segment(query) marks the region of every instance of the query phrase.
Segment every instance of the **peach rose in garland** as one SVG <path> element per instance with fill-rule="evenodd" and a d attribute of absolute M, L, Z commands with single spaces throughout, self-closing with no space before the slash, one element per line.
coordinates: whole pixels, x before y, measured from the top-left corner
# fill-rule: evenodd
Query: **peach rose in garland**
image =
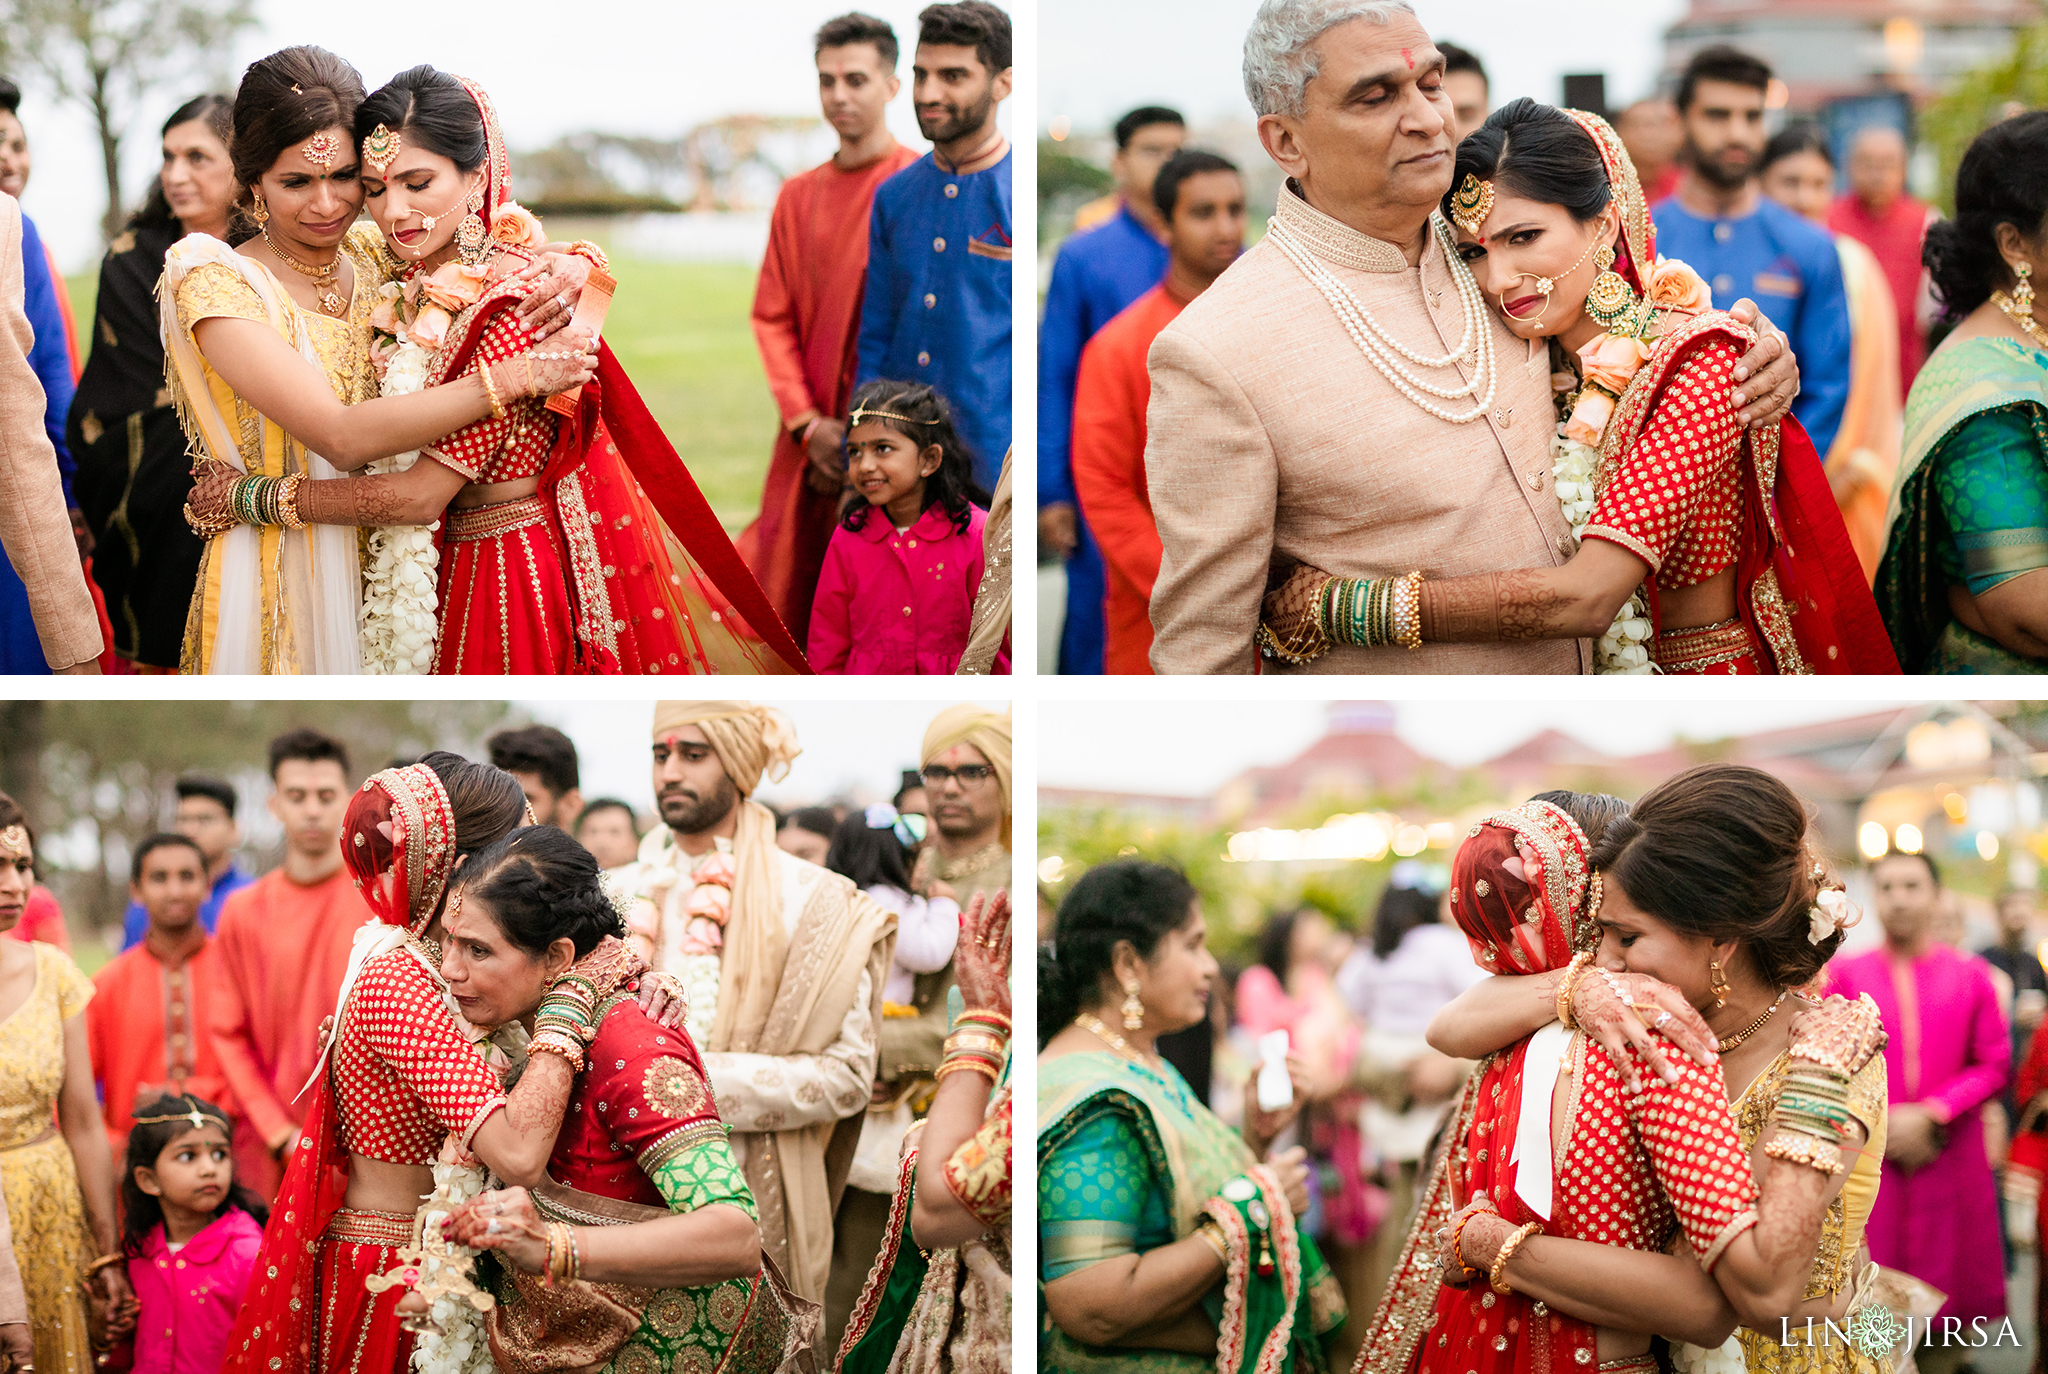
<path fill-rule="evenodd" d="M 1597 447 L 1614 411 L 1615 398 L 1596 386 L 1588 386 L 1582 392 L 1565 424 L 1563 436 L 1566 440 L 1592 447 Z"/>
<path fill-rule="evenodd" d="M 438 305 L 428 304 L 421 309 L 408 328 L 407 335 L 410 340 L 430 350 L 438 349 L 443 346 L 452 318 L 447 310 Z"/>
<path fill-rule="evenodd" d="M 395 299 L 388 297 L 379 301 L 371 313 L 370 322 L 373 329 L 381 334 L 394 335 L 398 334 L 399 324 Z"/>
<path fill-rule="evenodd" d="M 548 242 L 540 220 L 531 212 L 514 202 L 508 202 L 492 212 L 491 237 L 500 244 L 533 248 L 540 248 Z"/>
<path fill-rule="evenodd" d="M 490 274 L 487 267 L 451 261 L 444 264 L 425 279 L 424 295 L 434 304 L 451 311 L 459 310 L 475 303 L 479 298 Z"/>
<path fill-rule="evenodd" d="M 1680 260 L 1660 258 L 1652 269 L 1649 277 L 1647 296 L 1651 303 L 1659 309 L 1684 311 L 1699 313 L 1713 308 L 1711 290 L 1702 278 L 1691 268 Z"/>
<path fill-rule="evenodd" d="M 1622 393 L 1649 355 L 1650 350 L 1642 341 L 1634 337 L 1602 334 L 1577 350 L 1585 380 L 1601 387 L 1617 398 Z"/>

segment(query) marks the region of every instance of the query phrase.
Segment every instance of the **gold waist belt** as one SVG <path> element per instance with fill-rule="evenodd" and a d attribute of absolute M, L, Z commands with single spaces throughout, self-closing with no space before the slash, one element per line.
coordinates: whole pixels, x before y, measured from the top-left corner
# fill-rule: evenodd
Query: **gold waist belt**
<path fill-rule="evenodd" d="M 414 1214 L 342 1208 L 337 1211 L 325 1231 L 325 1238 L 344 1244 L 371 1244 L 397 1248 L 412 1243 Z"/>
<path fill-rule="evenodd" d="M 1745 624 L 1737 618 L 1702 627 L 1668 631 L 1658 634 L 1651 643 L 1652 659 L 1668 672 L 1698 672 L 1712 666 L 1755 655 L 1755 645 Z"/>
<path fill-rule="evenodd" d="M 450 542 L 470 542 L 492 539 L 547 522 L 547 504 L 536 494 L 511 501 L 472 508 L 452 508 L 447 515 L 447 537 Z"/>

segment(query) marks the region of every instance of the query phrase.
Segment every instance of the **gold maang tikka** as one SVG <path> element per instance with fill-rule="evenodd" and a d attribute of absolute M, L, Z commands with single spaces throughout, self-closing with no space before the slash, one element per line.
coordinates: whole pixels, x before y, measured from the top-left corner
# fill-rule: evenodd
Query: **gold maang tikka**
<path fill-rule="evenodd" d="M 362 142 L 363 160 L 377 176 L 382 177 L 389 166 L 398 156 L 402 146 L 402 141 L 399 133 L 380 123 Z"/>
<path fill-rule="evenodd" d="M 0 846 L 10 850 L 21 857 L 32 857 L 32 845 L 25 825 L 16 824 L 0 828 Z"/>
<path fill-rule="evenodd" d="M 1481 180 L 1469 172 L 1451 199 L 1451 219 L 1461 229 L 1474 238 L 1481 237 L 1480 230 L 1491 212 L 1494 202 L 1494 190 L 1490 182 Z"/>
<path fill-rule="evenodd" d="M 322 132 L 316 134 L 301 146 L 300 152 L 308 162 L 321 168 L 323 172 L 330 170 L 334 157 L 340 152 L 340 141 L 330 134 Z"/>

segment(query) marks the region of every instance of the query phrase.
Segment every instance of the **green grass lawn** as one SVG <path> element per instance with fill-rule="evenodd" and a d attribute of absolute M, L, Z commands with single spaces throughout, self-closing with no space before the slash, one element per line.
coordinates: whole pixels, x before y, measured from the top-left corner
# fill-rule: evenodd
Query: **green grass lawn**
<path fill-rule="evenodd" d="M 614 260 L 611 268 L 620 285 L 607 319 L 606 337 L 728 531 L 735 534 L 755 516 L 777 427 L 777 416 L 748 321 L 756 272 L 744 264 Z M 67 280 L 83 344 L 90 333 L 97 268 Z"/>

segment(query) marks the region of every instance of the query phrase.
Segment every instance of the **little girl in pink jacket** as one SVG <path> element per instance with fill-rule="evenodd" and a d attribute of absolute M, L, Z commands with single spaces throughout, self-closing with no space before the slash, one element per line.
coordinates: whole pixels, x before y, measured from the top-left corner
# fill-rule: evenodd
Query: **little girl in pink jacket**
<path fill-rule="evenodd" d="M 928 386 L 877 380 L 855 392 L 846 440 L 852 491 L 827 550 L 813 606 L 807 656 L 816 672 L 834 674 L 953 674 L 969 639 L 973 602 L 983 571 L 987 495 L 973 485 L 970 455 L 954 427 L 947 402 Z M 997 656 L 993 672 L 1010 672 L 1008 653 Z"/>

